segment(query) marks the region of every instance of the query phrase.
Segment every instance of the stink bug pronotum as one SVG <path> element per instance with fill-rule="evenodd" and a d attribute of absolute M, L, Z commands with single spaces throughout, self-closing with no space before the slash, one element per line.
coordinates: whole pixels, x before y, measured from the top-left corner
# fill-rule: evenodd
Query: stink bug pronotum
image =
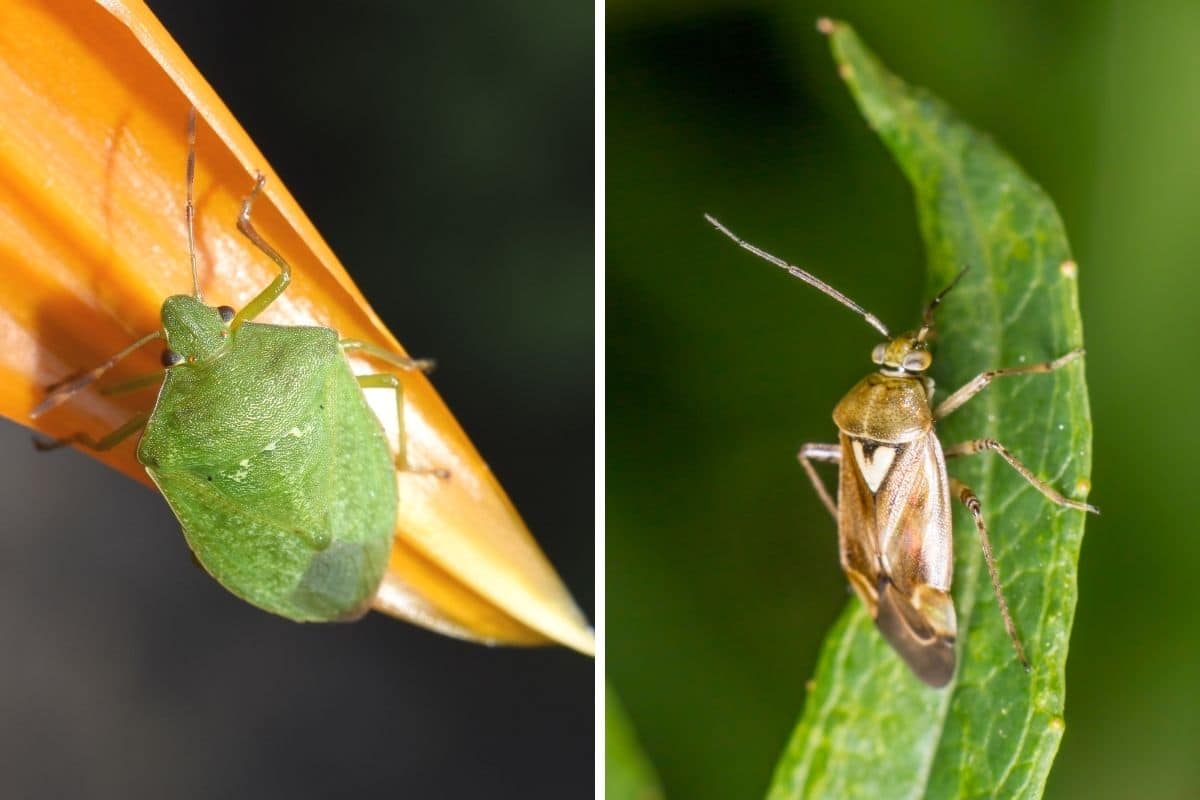
<path fill-rule="evenodd" d="M 837 521 L 841 562 L 851 585 L 865 603 L 882 635 L 922 681 L 937 688 L 947 684 L 955 671 L 956 614 L 950 594 L 953 566 L 951 493 L 957 496 L 973 516 L 1001 615 L 1018 659 L 1028 671 L 1029 664 L 1004 597 L 979 500 L 970 488 L 947 475 L 946 459 L 994 451 L 1052 503 L 1098 514 L 1096 507 L 1065 497 L 1038 478 L 996 439 L 976 439 L 942 449 L 933 424 L 956 410 L 998 377 L 1055 371 L 1080 358 L 1085 351 L 1077 348 L 1049 362 L 982 372 L 934 407 L 934 382 L 925 374 L 933 362 L 928 340 L 935 310 L 963 273 L 928 303 L 920 329 L 894 337 L 878 318 L 818 278 L 741 239 L 708 214 L 705 219 L 742 248 L 783 269 L 858 313 L 888 340 L 875 346 L 871 359 L 881 368 L 860 381 L 836 406 L 832 417 L 839 431 L 838 444 L 804 444 L 796 455 L 821 501 Z M 811 462 L 832 462 L 840 465 L 836 504 Z"/>
<path fill-rule="evenodd" d="M 365 613 L 384 575 L 394 533 L 397 508 L 396 469 L 406 470 L 401 382 L 393 373 L 354 375 L 344 352 L 352 350 L 402 370 L 426 370 L 431 362 L 396 355 L 365 342 L 341 339 L 329 328 L 257 324 L 251 321 L 285 291 L 292 277 L 288 262 L 257 233 L 250 220 L 252 206 L 266 180 L 259 175 L 236 220 L 239 231 L 278 266 L 279 275 L 241 310 L 205 305 L 199 287 L 194 237 L 195 111 L 189 112 L 186 220 L 194 293 L 167 297 L 161 308 L 161 329 L 148 333 L 98 367 L 54 387 L 30 416 L 42 415 L 97 380 L 122 359 L 152 341 L 165 340 L 161 371 L 101 389 L 111 395 L 162 383 L 153 411 L 138 414 L 100 440 L 83 433 L 55 441 L 34 440 L 40 450 L 74 443 L 96 450 L 108 450 L 144 428 L 136 454 L 174 512 L 197 562 L 230 592 L 263 609 L 296 621 L 353 620 Z M 394 390 L 400 429 L 398 456 L 393 456 L 384 430 L 362 394 L 367 386 Z M 444 470 L 428 472 L 446 479 Z"/>

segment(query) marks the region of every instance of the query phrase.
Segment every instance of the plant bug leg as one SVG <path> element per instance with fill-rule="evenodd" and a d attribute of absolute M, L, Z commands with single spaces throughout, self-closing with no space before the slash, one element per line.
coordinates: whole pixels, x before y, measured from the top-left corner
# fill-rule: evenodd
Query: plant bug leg
<path fill-rule="evenodd" d="M 1086 351 L 1082 348 L 1077 348 L 1051 361 L 1030 365 L 989 370 L 981 373 L 950 395 L 937 406 L 934 412 L 934 420 L 940 420 L 952 413 L 989 385 L 994 378 L 1025 374 L 1048 373 L 1059 369 L 1083 356 Z"/>
<path fill-rule="evenodd" d="M 971 514 L 974 520 L 997 603 L 1008 635 L 1018 658 L 1026 672 L 1030 671 L 1031 667 L 1018 634 L 1004 594 L 992 550 L 985 520 L 983 516 L 980 502 L 973 491 L 959 480 L 950 478 L 950 491 L 956 495 Z"/>
<path fill-rule="evenodd" d="M 812 461 L 841 464 L 841 450 L 839 444 L 808 443 L 803 445 L 797 454 L 797 459 L 807 474 L 820 500 L 836 521 L 838 517 L 838 510 L 825 485 L 813 466 Z"/>
<path fill-rule="evenodd" d="M 992 451 L 998 454 L 1031 485 L 1052 502 L 1063 507 L 1099 514 L 1099 510 L 1096 506 L 1065 497 L 1046 483 L 1037 478 L 1029 468 L 995 439 L 982 438 L 960 443 L 945 449 L 945 458 L 954 458 Z"/>
<path fill-rule="evenodd" d="M 994 378 L 1028 374 L 1042 374 L 1052 372 L 1066 366 L 1084 355 L 1084 348 L 1077 348 L 1054 360 L 1030 365 L 989 370 L 981 373 L 954 392 L 938 405 L 934 411 L 934 419 L 939 420 L 951 414 L 988 386 Z M 1057 505 L 1098 514 L 1099 510 L 1096 506 L 1067 498 L 1036 477 L 1033 472 L 1006 448 L 994 439 L 984 438 L 958 444 L 945 450 L 946 459 L 992 451 L 997 453 L 1032 486 Z"/>

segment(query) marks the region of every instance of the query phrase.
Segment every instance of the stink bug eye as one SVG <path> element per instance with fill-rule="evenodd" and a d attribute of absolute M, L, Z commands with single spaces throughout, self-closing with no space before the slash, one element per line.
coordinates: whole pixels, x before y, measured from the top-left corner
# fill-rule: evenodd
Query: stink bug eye
<path fill-rule="evenodd" d="M 965 269 L 926 306 L 920 331 L 892 339 L 877 318 L 820 279 L 742 240 L 711 217 L 707 220 L 741 247 L 790 273 L 855 311 L 891 340 L 875 346 L 871 359 L 882 368 L 860 381 L 837 405 L 832 415 L 840 433 L 837 444 L 804 444 L 797 455 L 818 496 L 837 522 L 842 565 L 852 586 L 867 607 L 881 633 L 919 679 L 936 688 L 946 685 L 954 676 L 957 623 L 949 593 L 953 569 L 951 495 L 962 501 L 974 519 L 999 609 L 1018 660 L 1030 669 L 1002 589 L 979 500 L 970 488 L 947 475 L 946 459 L 994 451 L 1052 503 L 1098 514 L 1096 507 L 1065 497 L 1042 481 L 995 439 L 977 439 L 943 449 L 934 428 L 935 422 L 955 411 L 997 377 L 1055 371 L 1083 356 L 1083 349 L 1075 349 L 1050 362 L 982 372 L 935 407 L 931 405 L 932 381 L 922 374 L 933 362 L 925 342 L 933 328 L 933 312 L 964 273 Z M 811 462 L 835 462 L 840 468 L 836 503 Z"/>
<path fill-rule="evenodd" d="M 229 323 L 234 319 L 236 312 L 231 306 L 223 305 L 217 308 L 219 315 L 224 323 Z"/>
<path fill-rule="evenodd" d="M 164 368 L 170 368 L 184 361 L 184 357 L 169 348 L 164 348 L 161 355 L 161 362 Z"/>

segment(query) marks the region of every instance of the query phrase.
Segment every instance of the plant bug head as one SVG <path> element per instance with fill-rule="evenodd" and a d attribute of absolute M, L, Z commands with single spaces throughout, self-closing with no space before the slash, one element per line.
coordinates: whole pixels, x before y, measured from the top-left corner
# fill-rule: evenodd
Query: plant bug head
<path fill-rule="evenodd" d="M 943 448 L 933 426 L 988 385 L 995 377 L 1050 372 L 1068 365 L 1084 354 L 1079 348 L 1049 362 L 983 372 L 934 407 L 932 381 L 925 373 L 933 364 L 928 344 L 937 307 L 963 276 L 965 269 L 927 304 L 920 329 L 893 336 L 878 318 L 823 281 L 743 240 L 707 214 L 708 222 L 744 249 L 781 268 L 853 310 L 887 338 L 872 351 L 872 359 L 880 368 L 855 385 L 836 406 L 832 415 L 839 432 L 839 443 L 803 445 L 797 455 L 817 494 L 837 522 L 842 568 L 887 642 L 921 680 L 933 687 L 945 686 L 955 674 L 957 622 L 950 591 L 953 573 L 952 493 L 973 516 L 1002 619 L 1019 662 L 1030 668 L 1002 589 L 979 499 L 970 488 L 947 475 L 946 459 L 994 451 L 1035 488 L 1057 505 L 1095 513 L 1095 507 L 1065 497 L 1040 480 L 996 439 L 983 438 Z M 840 467 L 836 503 L 811 462 L 837 463 Z"/>
<path fill-rule="evenodd" d="M 968 269 L 964 267 L 951 282 L 931 300 L 924 311 L 922 326 L 916 331 L 909 331 L 876 346 L 872 353 L 872 361 L 882 367 L 884 373 L 895 376 L 918 375 L 928 370 L 932 364 L 932 355 L 928 348 L 928 341 L 934 327 L 934 313 L 947 293 L 956 286 Z"/>

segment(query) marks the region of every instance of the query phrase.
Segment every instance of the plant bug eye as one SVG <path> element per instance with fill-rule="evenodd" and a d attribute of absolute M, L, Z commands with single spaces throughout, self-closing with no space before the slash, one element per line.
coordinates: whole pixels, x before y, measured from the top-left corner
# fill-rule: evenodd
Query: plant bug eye
<path fill-rule="evenodd" d="M 184 357 L 168 348 L 164 348 L 161 357 L 161 363 L 165 368 L 169 368 L 184 361 Z"/>
<path fill-rule="evenodd" d="M 932 359 L 930 353 L 924 350 L 918 350 L 911 352 L 905 356 L 902 365 L 903 369 L 912 372 L 918 372 L 926 370 L 930 366 Z"/>
<path fill-rule="evenodd" d="M 873 363 L 882 365 L 886 349 L 886 343 L 879 343 L 874 348 L 871 356 Z"/>
<path fill-rule="evenodd" d="M 235 315 L 235 309 L 226 305 L 222 305 L 217 308 L 219 314 L 223 322 L 228 323 L 232 321 Z"/>

